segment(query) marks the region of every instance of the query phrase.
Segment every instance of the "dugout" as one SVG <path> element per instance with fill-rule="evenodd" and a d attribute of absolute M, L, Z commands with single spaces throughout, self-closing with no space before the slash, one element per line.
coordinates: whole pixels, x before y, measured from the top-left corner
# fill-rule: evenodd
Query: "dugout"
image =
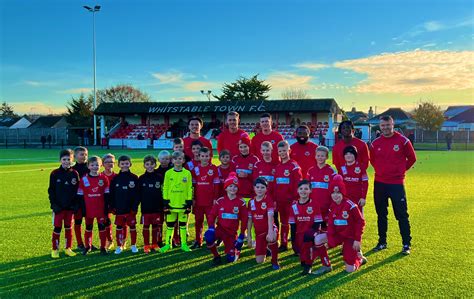
<path fill-rule="evenodd" d="M 178 102 L 111 103 L 101 103 L 95 111 L 96 115 L 121 119 L 108 133 L 110 145 L 124 145 L 131 148 L 145 148 L 152 145 L 156 148 L 168 148 L 173 137 L 184 137 L 187 133 L 187 120 L 193 116 L 200 116 L 205 123 L 201 134 L 212 141 L 215 134 L 224 128 L 226 112 L 233 111 L 240 113 L 240 127 L 250 133 L 255 133 L 259 128 L 259 119 L 261 114 L 266 112 L 272 115 L 274 129 L 278 130 L 285 138 L 291 141 L 294 137 L 296 127 L 300 125 L 306 125 L 310 127 L 312 136 L 318 144 L 318 135 L 323 134 L 327 145 L 332 146 L 334 142 L 334 136 L 335 128 L 342 118 L 342 112 L 335 100 L 331 98 L 327 99 L 281 100 L 249 101 L 223 102 L 216 101 Z M 102 131 L 100 136 L 104 137 L 106 132 Z"/>

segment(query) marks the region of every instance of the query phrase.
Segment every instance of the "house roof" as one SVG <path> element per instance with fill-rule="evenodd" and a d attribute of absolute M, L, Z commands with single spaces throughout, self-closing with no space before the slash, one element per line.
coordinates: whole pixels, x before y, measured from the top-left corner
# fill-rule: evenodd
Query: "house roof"
<path fill-rule="evenodd" d="M 449 119 L 449 121 L 461 123 L 474 123 L 474 106 L 462 112 Z"/>
<path fill-rule="evenodd" d="M 346 112 L 347 117 L 353 122 L 364 121 L 368 119 L 368 117 L 367 113 L 361 111 L 357 111 L 353 112 L 351 110 L 350 112 Z"/>
<path fill-rule="evenodd" d="M 413 121 L 410 114 L 402 109 L 400 108 L 389 108 L 389 109 L 380 114 L 377 115 L 370 119 L 369 118 L 369 122 L 373 123 L 377 123 L 379 122 L 379 118 L 382 116 L 390 115 L 394 120 L 397 124 L 409 122 Z"/>
<path fill-rule="evenodd" d="M 113 115 L 118 116 L 138 114 L 178 114 L 201 113 L 225 113 L 229 111 L 236 111 L 242 113 L 283 112 L 331 112 L 335 113 L 341 111 L 335 100 L 330 98 L 328 99 L 281 100 L 249 101 L 224 102 L 216 101 L 209 102 L 207 101 L 191 102 L 151 102 L 129 103 L 101 103 L 94 112 L 98 115 Z"/>
<path fill-rule="evenodd" d="M 465 105 L 461 106 L 449 106 L 445 112 L 444 111 L 444 116 L 448 119 L 449 119 L 472 108 L 474 108 L 474 105 Z"/>
<path fill-rule="evenodd" d="M 41 116 L 30 125 L 29 128 L 50 128 L 54 126 L 57 123 L 65 117 L 61 116 Z"/>
<path fill-rule="evenodd" d="M 7 128 L 14 124 L 15 123 L 21 118 L 19 117 L 0 117 L 0 127 L 4 127 Z"/>

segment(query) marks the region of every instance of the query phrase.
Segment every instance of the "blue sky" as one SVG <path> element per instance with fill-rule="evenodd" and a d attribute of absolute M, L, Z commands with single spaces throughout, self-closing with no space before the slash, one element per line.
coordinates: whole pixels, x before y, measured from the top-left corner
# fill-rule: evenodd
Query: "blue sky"
<path fill-rule="evenodd" d="M 81 6 L 101 4 L 102 8 L 96 17 L 97 59 L 97 77 L 98 89 L 121 83 L 129 83 L 148 93 L 154 101 L 187 100 L 206 100 L 199 90 L 204 89 L 219 95 L 223 83 L 232 81 L 241 76 L 258 74 L 272 85 L 271 98 L 278 99 L 283 91 L 289 89 L 304 90 L 311 98 L 332 97 L 347 110 L 353 105 L 366 111 L 369 106 L 377 106 L 379 111 L 392 106 L 400 106 L 411 110 L 420 99 L 430 100 L 443 106 L 474 103 L 474 9 L 472 1 L 198 1 L 24 1 L 1 0 L 0 4 L 1 18 L 1 39 L 0 100 L 12 104 L 19 113 L 62 112 L 68 99 L 92 89 L 92 15 Z"/>

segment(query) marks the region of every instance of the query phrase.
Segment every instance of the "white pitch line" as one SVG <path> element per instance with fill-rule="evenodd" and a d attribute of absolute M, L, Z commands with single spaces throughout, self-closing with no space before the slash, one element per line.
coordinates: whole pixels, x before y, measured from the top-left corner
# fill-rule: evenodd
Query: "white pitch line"
<path fill-rule="evenodd" d="M 50 168 L 34 169 L 20 170 L 8 171 L 0 172 L 0 174 L 19 173 L 20 172 L 31 172 L 36 171 L 49 170 L 58 168 L 56 167 L 48 167 Z"/>

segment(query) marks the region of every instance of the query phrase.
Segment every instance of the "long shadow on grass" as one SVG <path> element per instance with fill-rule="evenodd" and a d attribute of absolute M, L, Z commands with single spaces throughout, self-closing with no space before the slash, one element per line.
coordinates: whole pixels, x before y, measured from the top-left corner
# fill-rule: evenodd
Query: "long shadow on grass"
<path fill-rule="evenodd" d="M 26 214 L 17 215 L 0 218 L 0 221 L 7 221 L 20 219 L 27 218 L 29 219 L 33 217 L 39 217 L 49 215 L 51 215 L 51 211 L 44 211 L 46 212 L 41 212 Z"/>

